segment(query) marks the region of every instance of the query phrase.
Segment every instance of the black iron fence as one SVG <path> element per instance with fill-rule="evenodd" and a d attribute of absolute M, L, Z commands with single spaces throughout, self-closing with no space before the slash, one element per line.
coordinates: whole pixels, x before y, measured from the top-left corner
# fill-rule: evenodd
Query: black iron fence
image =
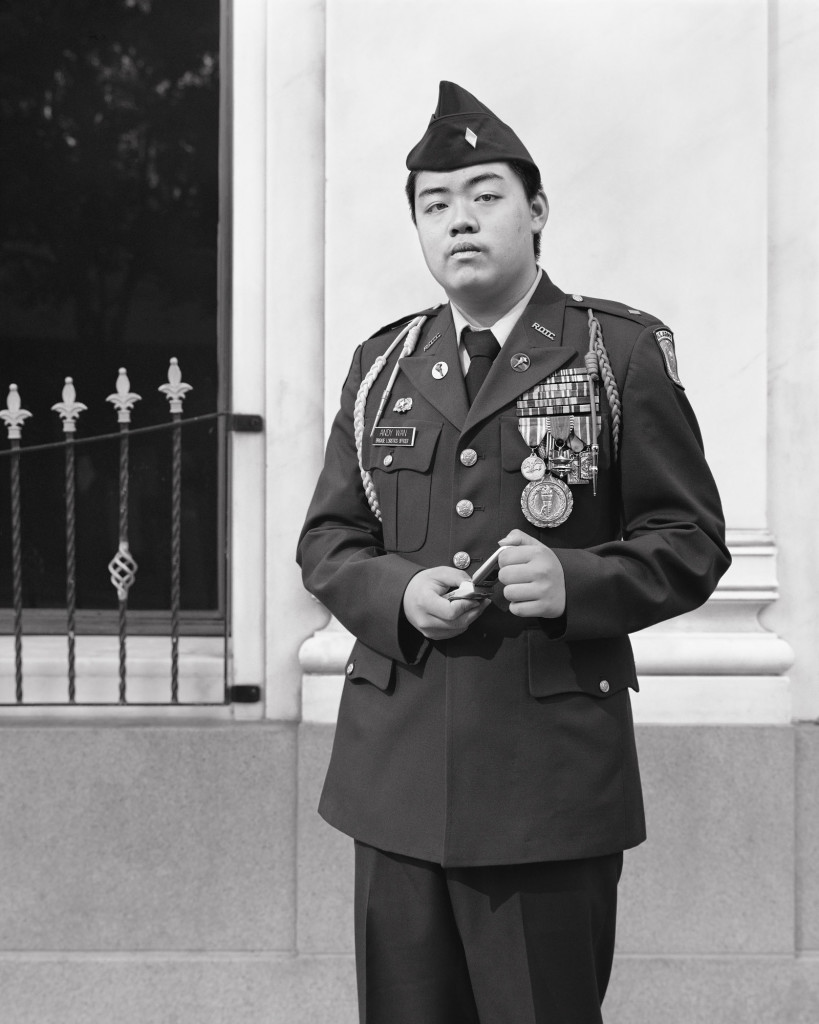
<path fill-rule="evenodd" d="M 77 517 L 75 447 L 105 441 L 118 443 L 118 543 L 107 567 L 117 600 L 117 692 L 109 703 L 130 704 L 128 687 L 129 593 L 138 579 L 138 565 L 129 543 L 129 456 L 132 437 L 158 431 L 170 433 L 171 463 L 168 500 L 170 504 L 169 621 L 166 704 L 216 702 L 212 700 L 180 700 L 180 631 L 182 524 L 182 427 L 226 417 L 229 428 L 261 430 L 260 417 L 241 417 L 219 412 L 183 418 L 183 403 L 192 386 L 184 382 L 177 358 L 171 358 L 166 382 L 158 386 L 169 402 L 170 421 L 134 429 L 131 425 L 131 413 L 142 397 L 133 391 L 126 369 L 119 369 L 114 392 L 106 398 L 116 414 L 118 431 L 85 437 L 77 436 L 77 426 L 88 407 L 78 400 L 72 377 L 66 377 L 60 401 L 51 406 L 62 422 L 63 440 L 46 444 L 21 445 L 23 433 L 32 413 L 23 407 L 22 397 L 15 383 L 10 385 L 0 418 L 6 427 L 10 448 L 0 451 L 0 464 L 7 459 L 9 484 L 13 630 L 14 700 L 0 703 L 28 704 L 24 681 L 24 585 L 23 532 L 25 527 L 21 497 L 21 478 L 26 458 L 36 453 L 61 448 L 64 452 L 64 467 L 66 694 L 53 703 L 83 704 L 77 693 Z M 223 675 L 220 703 L 230 700 L 231 694 Z M 234 699 L 250 699 L 245 693 Z"/>

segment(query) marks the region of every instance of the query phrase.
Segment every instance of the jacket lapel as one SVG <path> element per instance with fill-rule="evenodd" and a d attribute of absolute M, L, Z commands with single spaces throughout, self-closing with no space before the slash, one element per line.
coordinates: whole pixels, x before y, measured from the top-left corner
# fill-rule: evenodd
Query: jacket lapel
<path fill-rule="evenodd" d="M 414 353 L 401 363 L 401 369 L 422 396 L 453 424 L 458 430 L 462 430 L 469 409 L 465 384 L 460 362 L 451 310 L 447 304 L 425 328 Z M 433 375 L 435 365 L 442 362 L 447 366 L 446 376 L 441 377 Z"/>
<path fill-rule="evenodd" d="M 567 363 L 576 354 L 574 348 L 562 346 L 563 322 L 567 297 L 555 287 L 544 273 L 539 285 L 495 360 L 485 381 L 468 412 L 464 426 L 465 431 L 492 415 Z M 513 362 L 520 363 L 519 355 L 529 359 L 528 369 L 520 371 L 513 370 Z"/>

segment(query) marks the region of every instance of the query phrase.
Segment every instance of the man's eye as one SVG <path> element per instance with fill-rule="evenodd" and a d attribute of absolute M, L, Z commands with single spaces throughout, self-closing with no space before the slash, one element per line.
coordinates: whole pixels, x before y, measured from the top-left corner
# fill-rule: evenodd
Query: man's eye
<path fill-rule="evenodd" d="M 432 213 L 437 212 L 446 208 L 446 204 L 442 202 L 436 202 L 428 205 L 425 209 L 425 213 Z"/>
<path fill-rule="evenodd" d="M 482 194 L 477 197 L 477 202 L 492 202 L 499 198 L 496 194 Z"/>

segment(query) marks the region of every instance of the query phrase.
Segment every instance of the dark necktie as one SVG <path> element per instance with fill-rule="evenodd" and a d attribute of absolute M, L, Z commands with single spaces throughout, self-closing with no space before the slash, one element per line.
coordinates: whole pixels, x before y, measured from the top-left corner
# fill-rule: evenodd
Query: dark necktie
<path fill-rule="evenodd" d="M 465 377 L 466 387 L 470 406 L 488 374 L 492 364 L 500 349 L 499 344 L 490 330 L 475 331 L 467 327 L 463 330 L 462 339 L 470 358 L 470 364 Z"/>

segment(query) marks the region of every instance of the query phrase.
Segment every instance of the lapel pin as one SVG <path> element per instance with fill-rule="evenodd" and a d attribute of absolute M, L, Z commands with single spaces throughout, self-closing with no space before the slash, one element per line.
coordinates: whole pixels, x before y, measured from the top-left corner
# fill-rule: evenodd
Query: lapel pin
<path fill-rule="evenodd" d="M 411 396 L 404 398 L 399 398 L 396 402 L 392 412 L 405 413 L 411 410 L 413 403 Z"/>
<path fill-rule="evenodd" d="M 443 361 L 438 361 L 432 368 L 432 376 L 436 379 L 441 379 L 445 377 L 448 372 L 448 367 L 447 363 Z"/>
<path fill-rule="evenodd" d="M 422 352 L 426 352 L 441 336 L 440 332 L 433 337 L 428 341 L 426 343 L 423 348 Z"/>
<path fill-rule="evenodd" d="M 525 353 L 517 353 L 512 356 L 510 361 L 512 369 L 516 372 L 525 372 L 530 367 L 530 359 Z"/>

